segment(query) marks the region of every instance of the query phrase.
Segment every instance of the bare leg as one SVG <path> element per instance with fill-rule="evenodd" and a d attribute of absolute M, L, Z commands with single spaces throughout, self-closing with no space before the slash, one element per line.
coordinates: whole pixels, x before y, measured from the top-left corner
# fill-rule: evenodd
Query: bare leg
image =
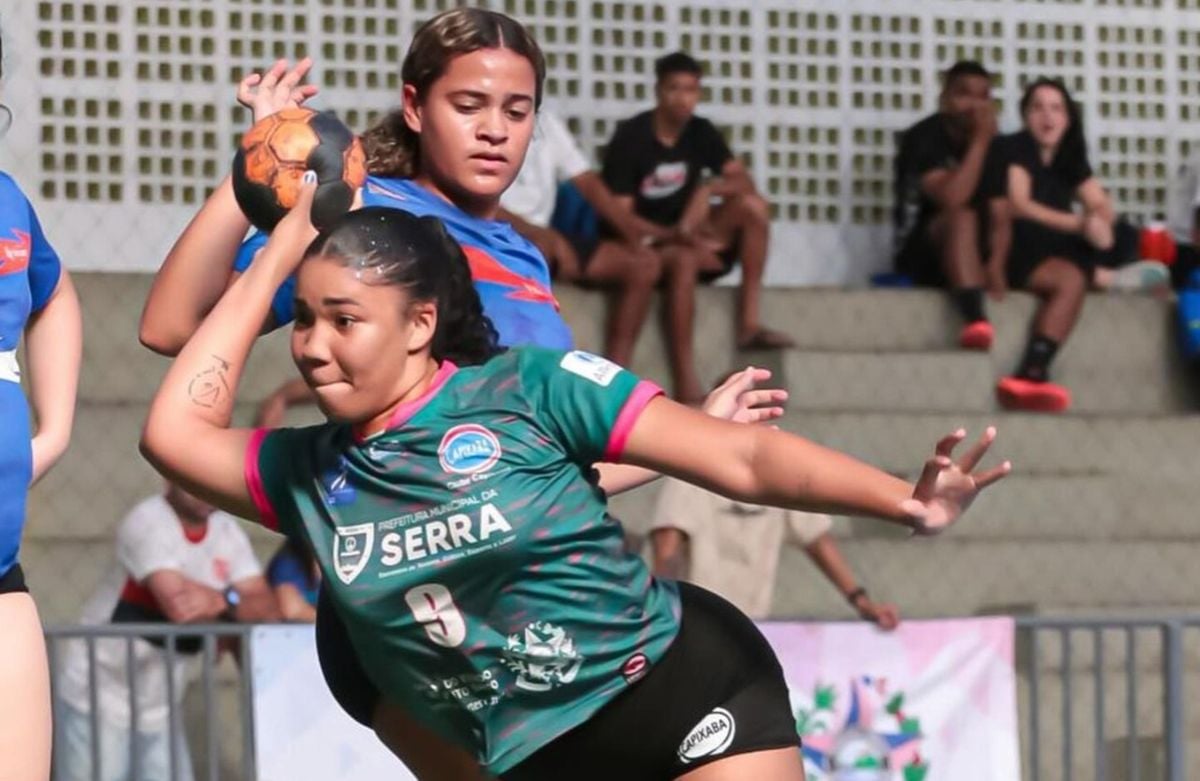
<path fill-rule="evenodd" d="M 710 267 L 721 262 L 713 254 L 696 248 L 673 245 L 662 250 L 662 258 L 665 269 L 666 286 L 663 315 L 671 366 L 675 399 L 685 403 L 697 402 L 703 399 L 704 393 L 695 369 L 694 339 L 695 291 L 698 273 L 702 267 Z"/>
<path fill-rule="evenodd" d="M 1064 342 L 1074 328 L 1084 303 L 1088 284 L 1086 276 L 1078 266 L 1064 259 L 1050 258 L 1036 268 L 1028 280 L 1028 288 L 1043 300 L 1035 317 L 1033 329 L 1035 333 L 1042 335 L 1060 344 Z"/>
<path fill-rule="evenodd" d="M 761 322 L 761 303 L 762 283 L 769 247 L 770 209 L 768 202 L 755 192 L 728 197 L 712 214 L 712 227 L 718 242 L 727 247 L 737 246 L 743 274 L 740 291 L 737 334 L 738 344 L 743 345 L 752 340 L 760 342 L 757 346 L 772 347 L 792 346 L 792 340 L 784 334 L 763 329 Z"/>
<path fill-rule="evenodd" d="M 639 248 L 613 241 L 605 241 L 600 244 L 586 264 L 584 278 L 589 282 L 614 289 L 614 299 L 610 306 L 606 331 L 605 352 L 607 357 L 623 367 L 631 363 L 636 341 L 646 318 L 656 285 L 662 274 L 662 263 L 658 253 L 647 248 Z"/>
<path fill-rule="evenodd" d="M 804 781 L 805 774 L 800 752 L 797 747 L 784 748 L 751 752 L 716 761 L 678 777 L 676 781 L 741 781 L 745 779 L 770 779 L 770 781 Z"/>
<path fill-rule="evenodd" d="M 464 749 L 449 743 L 398 707 L 385 701 L 381 701 L 374 713 L 374 730 L 378 738 L 422 781 L 481 781 L 490 778 L 479 766 L 478 762 Z"/>
<path fill-rule="evenodd" d="M 979 249 L 979 214 L 975 209 L 968 207 L 959 207 L 946 210 L 937 215 L 930 226 L 930 234 L 934 244 L 940 248 L 942 267 L 951 289 L 982 288 L 985 283 L 982 260 Z"/>
<path fill-rule="evenodd" d="M 0 778 L 4 781 L 47 781 L 50 771 L 51 741 L 52 731 L 49 672 L 44 637 L 36 606 L 30 596 L 24 593 L 12 593 L 0 596 L 0 685 L 5 705 L 0 711 Z"/>

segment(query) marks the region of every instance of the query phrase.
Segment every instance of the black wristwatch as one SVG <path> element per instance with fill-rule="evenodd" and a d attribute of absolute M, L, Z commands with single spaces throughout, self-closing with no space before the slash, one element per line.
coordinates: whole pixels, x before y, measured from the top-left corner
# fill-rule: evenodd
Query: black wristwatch
<path fill-rule="evenodd" d="M 222 612 L 221 617 L 223 620 L 232 621 L 236 620 L 236 610 L 240 602 L 241 598 L 239 593 L 234 586 L 231 585 L 226 587 L 223 592 L 223 596 L 226 603 L 226 609 Z"/>
<path fill-rule="evenodd" d="M 857 600 L 861 597 L 867 597 L 868 593 L 865 587 L 860 586 L 851 591 L 851 592 L 845 596 L 848 602 L 857 609 Z"/>

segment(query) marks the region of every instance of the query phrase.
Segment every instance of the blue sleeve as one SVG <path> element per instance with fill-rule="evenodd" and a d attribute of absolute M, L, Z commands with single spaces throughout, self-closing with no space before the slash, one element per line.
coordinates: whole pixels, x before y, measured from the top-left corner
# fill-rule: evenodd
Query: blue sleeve
<path fill-rule="evenodd" d="M 276 292 L 272 301 L 271 310 L 275 327 L 281 327 L 291 322 L 294 318 L 293 302 L 295 287 L 294 277 L 289 277 Z M 266 244 L 269 234 L 257 230 L 243 242 L 234 261 L 234 270 L 243 274 L 250 266 L 257 252 Z"/>
<path fill-rule="evenodd" d="M 46 305 L 56 288 L 61 275 L 61 262 L 56 252 L 47 240 L 33 207 L 27 202 L 31 235 L 31 245 L 28 272 L 28 277 L 31 296 L 31 312 L 38 312 Z"/>
<path fill-rule="evenodd" d="M 268 565 L 267 574 L 267 579 L 272 587 L 284 584 L 291 584 L 304 594 L 310 587 L 302 562 L 285 548 L 277 552 Z"/>

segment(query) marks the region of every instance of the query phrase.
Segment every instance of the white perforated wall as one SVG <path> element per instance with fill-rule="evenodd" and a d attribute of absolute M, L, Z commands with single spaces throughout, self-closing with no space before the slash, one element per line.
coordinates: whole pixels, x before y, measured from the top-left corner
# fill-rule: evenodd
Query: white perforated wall
<path fill-rule="evenodd" d="M 1084 104 L 1094 164 L 1112 190 L 1122 212 L 1148 219 L 1162 215 L 1168 180 L 1200 134 L 1200 0 L 742 0 L 611 2 L 604 0 L 493 0 L 486 4 L 520 18 L 534 30 L 549 57 L 548 93 L 589 152 L 598 153 L 617 121 L 650 105 L 653 59 L 667 51 L 684 47 L 707 64 L 705 113 L 722 128 L 772 201 L 777 222 L 769 279 L 781 283 L 858 281 L 887 263 L 892 155 L 897 131 L 935 108 L 940 68 L 960 57 L 979 58 L 995 70 L 1005 130 L 1016 127 L 1015 104 L 1024 80 L 1041 75 L 1063 76 Z M 362 129 L 398 99 L 400 62 L 416 23 L 456 2 L 432 0 L 8 0 L 0 10 L 7 62 L 3 98 L 16 112 L 16 122 L 0 147 L 0 159 L 30 193 L 62 254 L 77 269 L 154 269 L 171 241 L 226 168 L 245 117 L 232 98 L 239 76 L 280 56 L 313 55 L 323 94 L 319 105 L 337 110 L 351 126 Z"/>

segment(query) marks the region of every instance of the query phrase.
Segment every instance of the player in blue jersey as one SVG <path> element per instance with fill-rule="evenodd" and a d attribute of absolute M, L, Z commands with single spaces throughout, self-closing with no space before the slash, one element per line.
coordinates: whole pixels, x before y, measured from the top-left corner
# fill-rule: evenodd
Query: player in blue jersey
<path fill-rule="evenodd" d="M 385 208 L 350 213 L 319 237 L 307 220 L 315 186 L 308 184 L 255 263 L 225 294 L 170 368 L 150 408 L 141 447 L 159 470 L 219 505 L 311 543 L 375 700 L 367 720 L 386 745 L 408 744 L 410 717 L 471 754 L 486 771 L 512 781 L 569 775 L 572 779 L 804 779 L 783 671 L 752 622 L 704 590 L 655 580 L 624 547 L 590 471 L 596 459 L 626 460 L 750 502 L 878 517 L 932 534 L 954 523 L 982 488 L 1007 474 L 1008 463 L 975 472 L 996 433 L 992 429 L 955 464 L 950 457 L 965 431 L 941 439 L 915 486 L 841 454 L 769 427 L 728 424 L 673 402 L 614 364 L 583 353 L 517 347 L 500 355 L 460 249 L 436 222 Z M 330 422 L 306 429 L 258 431 L 229 428 L 237 385 L 275 289 L 298 268 L 292 356 Z"/>
<path fill-rule="evenodd" d="M 24 519 L 28 487 L 45 473 L 66 449 L 72 425 L 81 352 L 81 321 L 79 304 L 68 275 L 45 236 L 31 204 L 13 179 L 0 171 L 0 688 L 5 704 L 0 710 L 0 775 L 16 779 L 43 779 L 49 776 L 51 729 L 49 674 L 41 624 L 17 560 Z M 32 404 L 37 422 L 36 434 L 32 433 L 29 405 L 21 388 L 17 348 L 24 335 Z M 6 106 L 0 109 L 11 118 Z"/>

